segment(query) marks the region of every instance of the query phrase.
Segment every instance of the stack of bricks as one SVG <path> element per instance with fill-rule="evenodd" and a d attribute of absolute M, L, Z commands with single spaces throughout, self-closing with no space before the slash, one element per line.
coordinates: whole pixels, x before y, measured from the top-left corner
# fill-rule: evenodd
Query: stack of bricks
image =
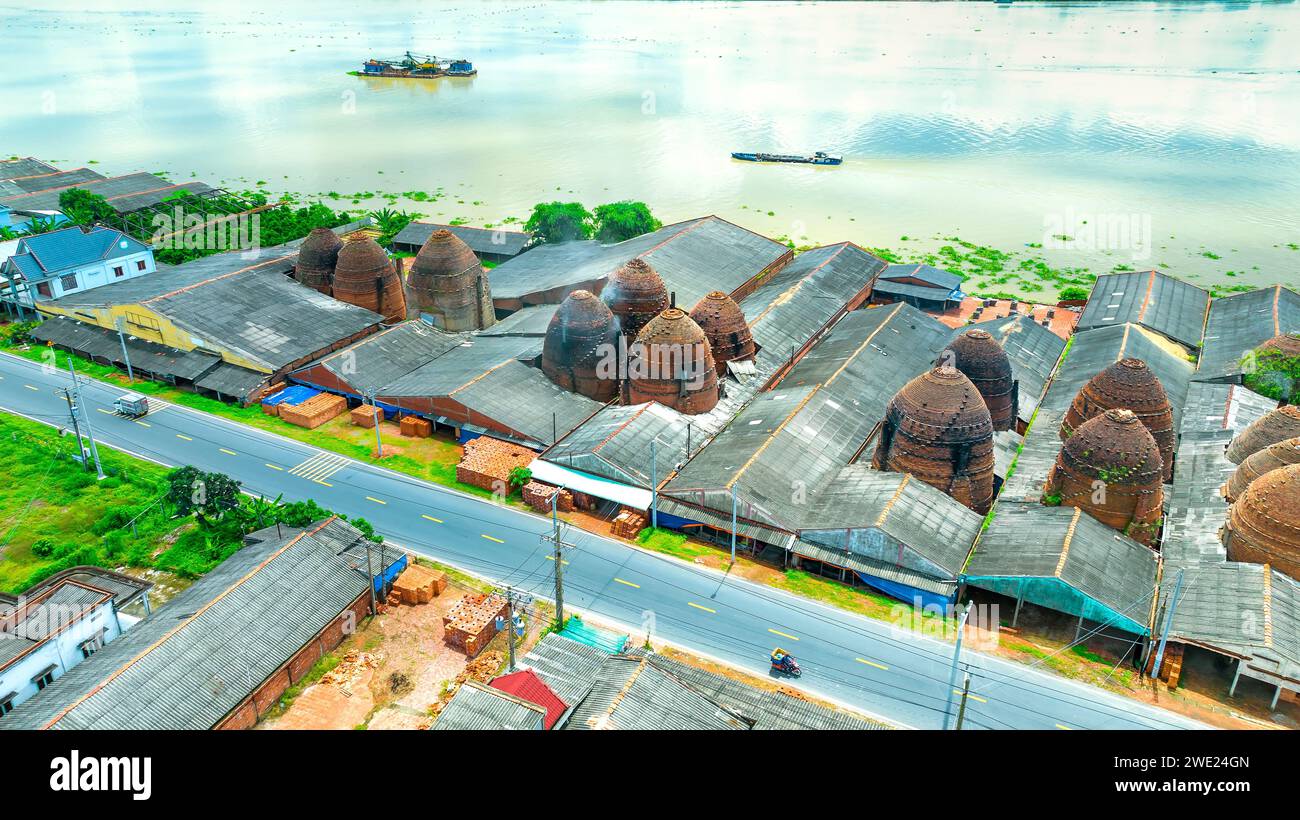
<path fill-rule="evenodd" d="M 348 403 L 344 397 L 332 394 L 321 393 L 295 406 L 281 405 L 278 414 L 281 419 L 294 425 L 310 429 L 316 428 L 346 411 Z"/>
<path fill-rule="evenodd" d="M 644 514 L 635 510 L 624 509 L 614 519 L 611 529 L 613 535 L 630 540 L 635 540 L 638 535 L 647 525 L 647 520 Z"/>
<path fill-rule="evenodd" d="M 451 607 L 443 618 L 445 640 L 449 645 L 461 649 L 469 657 L 474 657 L 490 642 L 497 632 L 496 619 L 506 617 L 507 603 L 503 595 L 493 594 L 469 594 Z"/>
<path fill-rule="evenodd" d="M 552 499 L 558 489 L 554 486 L 533 480 L 529 482 L 522 490 L 522 497 L 525 503 L 538 512 L 547 513 L 552 512 Z M 561 491 L 555 502 L 556 508 L 559 512 L 571 512 L 574 508 L 572 493 L 567 489 Z"/>
<path fill-rule="evenodd" d="M 430 437 L 432 434 L 432 423 L 427 419 L 413 415 L 407 415 L 402 418 L 400 422 L 400 435 L 410 437 Z"/>
<path fill-rule="evenodd" d="M 373 429 L 378 422 L 382 422 L 384 418 L 384 411 L 380 408 L 366 404 L 362 404 L 351 411 L 350 417 L 352 424 L 369 429 Z"/>
<path fill-rule="evenodd" d="M 511 471 L 516 467 L 526 467 L 537 457 L 534 452 L 522 446 L 505 442 L 485 436 L 481 436 L 466 443 L 464 447 L 464 454 L 456 469 L 457 480 L 491 492 L 510 489 L 509 479 Z"/>
<path fill-rule="evenodd" d="M 390 606 L 405 605 L 410 606 L 429 602 L 447 588 L 447 580 L 445 574 L 417 564 L 410 564 L 394 582 L 387 601 Z"/>

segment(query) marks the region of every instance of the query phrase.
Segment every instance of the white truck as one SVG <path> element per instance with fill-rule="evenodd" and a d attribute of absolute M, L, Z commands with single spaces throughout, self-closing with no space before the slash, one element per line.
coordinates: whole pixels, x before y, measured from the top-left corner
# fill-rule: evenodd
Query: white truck
<path fill-rule="evenodd" d="M 131 418 L 139 418 L 149 414 L 148 398 L 137 394 L 126 394 L 114 400 L 114 409 L 119 414 Z"/>

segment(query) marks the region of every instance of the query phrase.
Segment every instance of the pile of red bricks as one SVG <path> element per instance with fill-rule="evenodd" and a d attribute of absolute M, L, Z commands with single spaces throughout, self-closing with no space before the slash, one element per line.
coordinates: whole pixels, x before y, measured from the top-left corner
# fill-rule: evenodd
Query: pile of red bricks
<path fill-rule="evenodd" d="M 527 448 L 485 436 L 481 436 L 464 444 L 464 454 L 456 469 L 457 480 L 491 492 L 511 489 L 509 482 L 510 473 L 516 467 L 527 467 L 537 455 Z"/>
<path fill-rule="evenodd" d="M 345 398 L 336 394 L 321 393 L 297 405 L 280 405 L 278 415 L 284 421 L 304 428 L 313 429 L 336 417 L 347 410 L 347 402 Z"/>
<path fill-rule="evenodd" d="M 432 434 L 432 424 L 430 420 L 414 415 L 407 415 L 402 418 L 400 422 L 400 435 L 410 437 L 430 437 Z"/>
<path fill-rule="evenodd" d="M 366 404 L 362 404 L 351 411 L 350 418 L 352 424 L 369 429 L 373 429 L 378 422 L 382 422 L 384 418 L 384 411 L 380 408 Z"/>
<path fill-rule="evenodd" d="M 647 525 L 647 519 L 644 513 L 624 508 L 614 519 L 610 531 L 616 536 L 630 540 L 635 540 L 638 535 Z"/>
<path fill-rule="evenodd" d="M 411 564 L 395 579 L 386 602 L 391 606 L 404 605 L 414 605 L 428 603 L 447 587 L 447 579 L 445 574 L 417 564 Z"/>
<path fill-rule="evenodd" d="M 554 486 L 537 481 L 530 481 L 522 490 L 522 497 L 525 503 L 538 512 L 548 513 L 552 512 L 552 499 L 558 489 Z M 558 512 L 571 512 L 574 508 L 573 495 L 568 489 L 560 491 L 559 498 L 555 502 Z"/>
<path fill-rule="evenodd" d="M 491 640 L 497 632 L 496 617 L 506 617 L 507 603 L 503 595 L 493 594 L 469 594 L 451 607 L 443 618 L 445 639 L 449 645 L 461 649 L 469 657 L 475 657 Z"/>

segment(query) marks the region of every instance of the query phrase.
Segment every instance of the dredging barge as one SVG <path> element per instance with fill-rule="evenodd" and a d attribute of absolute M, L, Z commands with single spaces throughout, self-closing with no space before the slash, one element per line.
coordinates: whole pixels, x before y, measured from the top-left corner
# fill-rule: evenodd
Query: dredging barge
<path fill-rule="evenodd" d="M 432 56 L 416 57 L 408 51 L 402 58 L 395 60 L 368 59 L 363 64 L 361 76 L 422 79 L 431 79 L 444 76 L 453 77 L 468 77 L 476 75 L 477 71 L 469 60 L 461 58 L 442 60 Z"/>
<path fill-rule="evenodd" d="M 841 155 L 833 155 L 819 151 L 810 156 L 778 154 L 755 152 L 731 152 L 732 159 L 754 162 L 796 163 L 822 165 L 840 165 L 843 161 Z"/>

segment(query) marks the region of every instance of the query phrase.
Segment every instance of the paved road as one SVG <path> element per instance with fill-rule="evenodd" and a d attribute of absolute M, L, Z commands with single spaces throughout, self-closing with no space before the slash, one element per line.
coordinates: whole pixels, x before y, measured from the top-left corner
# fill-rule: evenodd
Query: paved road
<path fill-rule="evenodd" d="M 564 572 L 566 605 L 625 625 L 637 641 L 650 621 L 655 637 L 760 674 L 768 674 L 766 658 L 773 646 L 783 646 L 799 658 L 805 670 L 799 687 L 912 728 L 937 728 L 943 724 L 952 645 L 806 600 L 571 528 Z M 370 520 L 389 543 L 549 599 L 554 588 L 548 519 L 359 462 L 201 412 L 162 403 L 143 420 L 134 421 L 112 414 L 112 402 L 120 390 L 83 378 L 82 394 L 98 441 L 168 465 L 190 464 L 236 477 L 249 492 L 293 500 L 314 498 L 324 507 Z M 1042 672 L 975 652 L 962 653 L 974 681 L 965 726 L 972 728 L 1192 728 L 1200 726 L 1177 715 Z M 67 408 L 58 389 L 71 385 L 70 375 L 7 354 L 0 356 L 0 408 L 59 426 L 68 426 Z"/>

